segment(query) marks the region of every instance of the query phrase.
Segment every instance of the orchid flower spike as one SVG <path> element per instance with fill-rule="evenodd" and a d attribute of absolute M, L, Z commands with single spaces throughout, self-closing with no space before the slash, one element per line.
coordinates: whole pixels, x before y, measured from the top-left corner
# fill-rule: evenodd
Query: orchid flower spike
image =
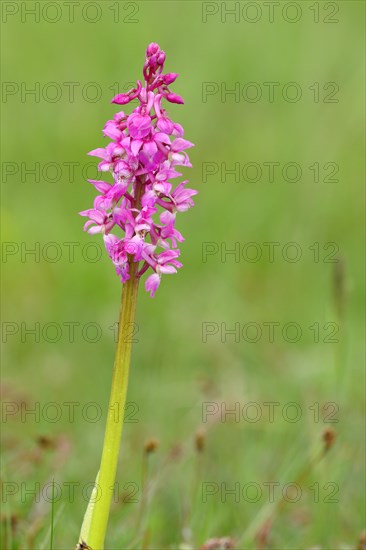
<path fill-rule="evenodd" d="M 163 100 L 183 105 L 183 99 L 168 88 L 179 76 L 175 73 L 163 73 L 166 54 L 156 43 L 151 43 L 147 49 L 143 71 L 144 85 L 138 80 L 135 88 L 124 94 L 117 94 L 111 102 L 122 106 L 136 99 L 139 105 L 129 115 L 121 111 L 105 124 L 103 134 L 112 140 L 105 148 L 98 148 L 88 153 L 101 159 L 97 169 L 112 174 L 113 182 L 89 180 L 100 194 L 96 197 L 93 208 L 79 212 L 88 219 L 83 228 L 92 234 L 102 233 L 107 251 L 123 284 L 130 278 L 129 267 L 131 262 L 138 262 L 138 277 L 150 271 L 144 286 L 152 298 L 159 287 L 162 275 L 175 273 L 182 265 L 178 260 L 180 253 L 178 246 L 184 239 L 175 226 L 177 212 L 183 212 L 194 205 L 192 198 L 198 191 L 186 187 L 186 180 L 175 186 L 170 181 L 183 175 L 176 170 L 178 166 L 191 167 L 187 151 L 193 144 L 183 138 L 184 132 L 182 126 L 172 121 L 162 105 Z M 122 237 L 116 234 L 122 230 Z"/>

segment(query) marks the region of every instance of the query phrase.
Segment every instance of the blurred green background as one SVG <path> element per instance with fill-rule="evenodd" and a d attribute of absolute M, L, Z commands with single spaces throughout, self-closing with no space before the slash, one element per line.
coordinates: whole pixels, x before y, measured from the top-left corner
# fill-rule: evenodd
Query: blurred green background
<path fill-rule="evenodd" d="M 233 537 L 237 548 L 332 549 L 356 548 L 364 525 L 363 233 L 364 61 L 364 3 L 359 1 L 274 3 L 174 1 L 106 2 L 2 2 L 3 96 L 2 100 L 3 334 L 3 484 L 1 548 L 50 548 L 51 502 L 49 484 L 55 479 L 54 548 L 65 549 L 75 547 L 89 492 L 99 464 L 114 353 L 114 324 L 118 319 L 121 285 L 105 252 L 97 263 L 90 260 L 102 239 L 83 233 L 79 211 L 91 207 L 95 192 L 86 179 L 95 175 L 86 152 L 107 143 L 100 130 L 119 108 L 109 104 L 119 82 L 120 91 L 140 77 L 147 44 L 155 40 L 167 53 L 166 70 L 181 73 L 172 89 L 185 98 L 185 106 L 170 106 L 172 118 L 184 125 L 186 138 L 197 144 L 190 154 L 194 169 L 184 171 L 192 186 L 199 189 L 195 208 L 178 218 L 178 227 L 186 238 L 182 246 L 183 269 L 175 277 L 166 277 L 153 300 L 141 288 L 128 400 L 133 403 L 125 428 L 118 477 L 118 497 L 113 507 L 106 548 L 199 548 L 211 537 Z M 300 181 L 286 181 L 281 169 L 290 161 L 301 167 Z M 320 461 L 324 430 L 335 430 L 336 442 Z M 303 96 L 296 103 L 284 99 L 281 91 L 292 81 Z M 302 258 L 293 263 L 281 255 L 289 242 L 296 242 Z M 257 163 L 263 172 L 258 181 L 245 181 L 246 163 Z M 282 331 L 287 323 L 297 323 L 302 335 L 292 344 Z M 160 442 L 155 454 L 144 455 L 144 443 L 153 437 Z M 251 81 L 263 95 L 257 102 L 250 101 L 254 88 L 245 87 Z M 253 332 L 244 333 L 248 322 L 261 329 L 257 343 Z M 270 183 L 266 163 L 280 163 Z M 286 484 L 293 482 L 302 489 L 297 500 Z M 255 250 L 244 247 L 253 242 L 263 257 L 251 262 Z M 268 338 L 268 322 L 277 323 L 273 341 Z M 218 332 L 203 339 L 206 322 Z M 273 100 L 269 99 L 267 82 L 276 82 Z M 268 242 L 277 243 L 272 262 L 268 255 Z M 40 337 L 25 332 L 39 322 Z M 220 95 L 236 86 L 241 96 Z M 240 170 L 238 177 L 224 173 L 236 165 Z M 278 403 L 271 420 L 267 402 Z M 241 255 L 225 255 L 225 251 L 237 247 Z M 269 482 L 275 483 L 274 500 L 269 496 Z M 224 333 L 237 326 L 239 337 Z M 69 338 L 70 323 L 75 323 L 74 338 Z M 224 493 L 239 486 L 240 495 Z M 213 95 L 203 95 L 209 82 Z M 214 495 L 205 497 L 208 482 Z M 213 254 L 203 256 L 209 242 Z M 226 409 L 236 409 L 236 415 L 225 415 Z M 296 423 L 289 420 L 300 410 Z M 131 492 L 137 502 L 128 502 Z"/>

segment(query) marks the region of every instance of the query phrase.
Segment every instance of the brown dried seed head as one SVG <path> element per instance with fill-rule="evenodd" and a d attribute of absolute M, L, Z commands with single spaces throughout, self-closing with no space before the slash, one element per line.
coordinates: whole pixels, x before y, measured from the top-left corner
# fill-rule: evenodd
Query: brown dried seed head
<path fill-rule="evenodd" d="M 198 452 L 203 452 L 205 445 L 205 439 L 206 435 L 204 430 L 199 430 L 196 432 L 195 439 L 195 447 Z"/>
<path fill-rule="evenodd" d="M 180 460 L 183 456 L 184 452 L 182 445 L 179 443 L 175 443 L 171 448 L 169 452 L 169 456 L 170 460 L 176 461 Z"/>
<path fill-rule="evenodd" d="M 210 539 L 202 546 L 200 550 L 233 550 L 235 547 L 233 539 L 229 537 L 224 537 L 222 538 L 216 538 Z"/>
<path fill-rule="evenodd" d="M 146 441 L 144 447 L 145 453 L 149 454 L 155 452 L 159 445 L 159 441 L 155 439 L 150 439 Z"/>
<path fill-rule="evenodd" d="M 357 550 L 366 550 L 366 531 L 364 531 L 360 536 L 358 542 Z"/>
<path fill-rule="evenodd" d="M 267 519 L 262 525 L 259 529 L 256 535 L 256 542 L 259 548 L 259 549 L 263 549 L 267 547 L 268 545 L 272 527 L 272 521 L 271 519 Z"/>
<path fill-rule="evenodd" d="M 9 517 L 4 514 L 2 514 L 0 518 L 1 524 L 8 525 L 6 524 L 10 523 L 11 529 L 14 533 L 15 532 L 19 521 L 19 517 L 14 513 L 13 512 L 10 516 L 10 520 L 9 522 Z"/>
<path fill-rule="evenodd" d="M 322 435 L 322 438 L 324 443 L 324 447 L 325 451 L 327 451 L 332 447 L 334 443 L 336 438 L 336 434 L 334 430 L 332 428 L 329 428 L 325 429 Z"/>
<path fill-rule="evenodd" d="M 40 447 L 44 449 L 54 448 L 55 446 L 55 441 L 52 439 L 50 437 L 41 435 L 37 439 L 37 443 L 39 446 Z"/>

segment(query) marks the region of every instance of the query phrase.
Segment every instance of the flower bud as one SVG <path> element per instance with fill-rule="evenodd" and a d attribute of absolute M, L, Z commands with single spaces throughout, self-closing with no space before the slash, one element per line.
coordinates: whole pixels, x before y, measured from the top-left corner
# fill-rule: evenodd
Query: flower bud
<path fill-rule="evenodd" d="M 172 93 L 168 93 L 165 97 L 169 102 L 179 104 L 184 104 L 184 101 L 182 97 L 176 94 Z"/>
<path fill-rule="evenodd" d="M 154 54 L 149 59 L 148 63 L 150 67 L 154 70 L 156 69 L 157 63 L 157 56 L 158 55 Z"/>
<path fill-rule="evenodd" d="M 132 98 L 127 94 L 117 94 L 111 101 L 111 103 L 122 105 L 124 105 L 130 102 Z"/>
<path fill-rule="evenodd" d="M 173 83 L 177 78 L 180 75 L 176 73 L 167 73 L 167 74 L 163 76 L 163 81 L 165 85 L 169 85 Z"/>
<path fill-rule="evenodd" d="M 158 54 L 157 61 L 159 65 L 164 65 L 166 59 L 166 55 L 164 51 L 162 51 Z"/>
<path fill-rule="evenodd" d="M 157 53 L 160 49 L 159 45 L 156 43 L 150 43 L 146 51 L 147 58 Z"/>

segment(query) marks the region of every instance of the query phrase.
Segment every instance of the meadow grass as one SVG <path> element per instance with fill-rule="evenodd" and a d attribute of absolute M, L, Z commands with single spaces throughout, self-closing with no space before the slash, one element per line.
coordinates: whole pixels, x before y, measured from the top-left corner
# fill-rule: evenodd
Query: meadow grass
<path fill-rule="evenodd" d="M 153 300 L 140 288 L 129 391 L 129 419 L 126 423 L 106 549 L 200 548 L 211 537 L 232 537 L 239 548 L 297 549 L 318 547 L 329 550 L 354 549 L 364 526 L 364 457 L 363 234 L 364 207 L 362 182 L 364 65 L 362 52 L 364 4 L 356 1 L 339 2 L 339 22 L 331 25 L 309 19 L 308 2 L 302 2 L 304 17 L 294 25 L 280 19 L 272 23 L 221 22 L 216 17 L 203 24 L 201 2 L 139 2 L 138 24 L 112 23 L 106 10 L 94 26 L 77 16 L 74 23 L 21 22 L 16 16 L 3 26 L 4 82 L 81 82 L 98 82 L 104 95 L 97 103 L 86 102 L 78 91 L 72 104 L 64 96 L 55 103 L 9 96 L 3 107 L 3 162 L 56 163 L 64 170 L 58 181 L 22 179 L 21 172 L 3 182 L 3 240 L 34 247 L 34 243 L 58 243 L 63 252 L 58 262 L 13 255 L 3 265 L 3 321 L 17 323 L 20 331 L 3 343 L 3 400 L 22 410 L 39 406 L 39 415 L 6 415 L 3 427 L 3 482 L 14 483 L 14 494 L 3 501 L 1 549 L 34 549 L 51 546 L 50 516 L 52 511 L 53 550 L 75 547 L 90 490 L 99 465 L 115 347 L 113 326 L 118 316 L 121 286 L 105 253 L 97 263 L 85 261 L 80 248 L 101 239 L 84 234 L 77 212 L 90 206 L 95 192 L 80 174 L 86 152 L 103 144 L 101 128 L 117 109 L 108 103 L 114 92 L 108 89 L 114 83 L 136 80 L 147 43 L 155 40 L 167 51 L 167 68 L 181 74 L 173 89 L 185 98 L 185 106 L 171 106 L 172 117 L 185 125 L 186 137 L 197 145 L 191 152 L 190 182 L 200 191 L 194 208 L 178 221 L 186 240 L 182 247 L 184 267 L 177 277 L 167 277 Z M 219 93 L 202 101 L 202 84 L 263 82 L 300 82 L 304 96 L 297 104 L 284 101 L 221 101 Z M 271 184 L 265 176 L 258 182 L 235 181 L 232 175 L 221 181 L 221 165 L 273 162 L 301 164 L 304 176 L 296 183 L 285 182 L 279 172 Z M 229 329 L 257 322 L 264 332 L 256 343 L 230 335 L 222 342 L 221 322 Z M 31 328 L 36 323 L 62 326 L 62 336 L 53 343 L 25 334 L 20 322 Z M 312 83 L 338 82 L 338 103 L 313 102 Z M 250 242 L 258 243 L 264 255 L 256 263 L 220 252 Z M 339 164 L 337 182 L 315 182 L 310 167 L 316 162 Z M 223 495 L 221 483 L 231 490 L 237 484 L 258 486 L 264 491 L 260 499 Z M 301 500 L 278 505 L 284 485 L 300 478 Z M 280 329 L 287 323 L 299 323 L 303 332 L 296 344 L 285 340 Z M 323 446 L 323 432 L 332 427 L 337 437 L 323 460 L 312 461 Z M 344 274 L 334 282 L 337 264 L 324 261 L 333 248 L 323 249 L 326 242 L 338 245 L 333 259 L 343 259 Z M 296 241 L 303 257 L 294 263 L 282 259 L 283 246 Z M 241 416 L 244 405 L 255 402 L 263 416 L 255 423 Z M 96 323 L 102 332 L 95 342 L 87 341 L 81 332 L 87 323 Z M 298 422 L 290 422 L 282 410 L 292 402 L 302 411 Z M 203 323 L 216 323 L 220 331 L 203 342 Z M 220 172 L 202 181 L 206 162 L 217 163 Z M 269 516 L 273 520 L 268 542 L 257 537 Z M 266 256 L 265 242 L 279 242 L 273 263 Z M 264 323 L 281 324 L 273 342 L 269 341 Z M 204 243 L 216 243 L 219 251 L 203 260 Z M 276 482 L 276 503 L 269 502 L 267 483 Z M 157 448 L 146 456 L 145 442 L 153 438 L 159 441 Z M 73 263 L 63 243 L 78 243 Z M 324 325 L 335 322 L 338 342 L 325 342 L 333 327 Z M 267 402 L 278 402 L 273 423 L 269 419 Z M 71 183 L 64 162 L 78 163 Z M 203 490 L 208 482 L 219 492 L 204 499 Z M 241 417 L 221 413 L 239 404 Z M 203 421 L 208 402 L 217 412 Z M 66 323 L 77 322 L 72 342 Z M 319 322 L 319 343 L 315 340 L 313 324 Z M 104 414 L 96 421 L 89 420 L 99 408 Z M 314 242 L 320 245 L 319 262 L 314 255 Z M 74 418 L 70 417 L 70 402 L 76 402 Z M 61 418 L 52 422 L 50 418 L 61 409 Z M 73 498 L 69 483 L 76 483 Z M 40 498 L 25 492 L 34 489 Z M 55 501 L 52 506 L 52 479 Z"/>

